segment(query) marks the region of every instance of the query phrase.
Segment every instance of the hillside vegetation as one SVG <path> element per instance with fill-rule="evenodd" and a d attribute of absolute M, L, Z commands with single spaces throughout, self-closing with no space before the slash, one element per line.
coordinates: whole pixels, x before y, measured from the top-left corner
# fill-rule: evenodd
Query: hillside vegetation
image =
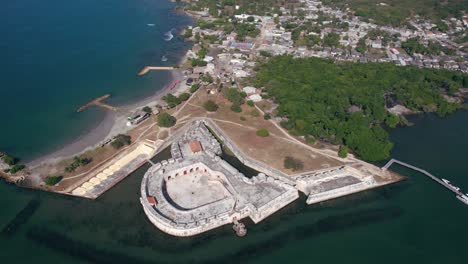
<path fill-rule="evenodd" d="M 394 0 L 325 0 L 322 2 L 326 5 L 337 6 L 341 8 L 350 7 L 360 17 L 373 19 L 378 24 L 382 25 L 387 24 L 397 26 L 405 24 L 406 19 L 414 15 L 419 15 L 422 17 L 437 21 L 451 17 L 462 18 L 463 12 L 468 10 L 468 1 L 464 0 L 449 0 L 445 1 L 435 0 L 412 0 L 410 1 Z"/>
<path fill-rule="evenodd" d="M 421 69 L 413 67 L 400 67 L 386 63 L 369 63 L 365 64 L 346 62 L 336 64 L 329 60 L 316 58 L 294 59 L 289 56 L 273 57 L 266 63 L 258 67 L 258 72 L 253 82 L 259 87 L 264 87 L 268 94 L 279 104 L 278 115 L 286 118 L 282 125 L 297 135 L 310 135 L 335 144 L 345 144 L 363 159 L 371 161 L 381 160 L 388 157 L 392 148 L 392 144 L 389 140 L 387 131 L 383 127 L 384 123 L 393 128 L 399 121 L 399 117 L 388 114 L 385 108 L 385 95 L 393 98 L 396 102 L 416 111 L 435 112 L 442 117 L 462 106 L 458 103 L 449 103 L 443 95 L 452 95 L 464 85 L 468 87 L 468 76 L 460 73 L 441 70 Z"/>

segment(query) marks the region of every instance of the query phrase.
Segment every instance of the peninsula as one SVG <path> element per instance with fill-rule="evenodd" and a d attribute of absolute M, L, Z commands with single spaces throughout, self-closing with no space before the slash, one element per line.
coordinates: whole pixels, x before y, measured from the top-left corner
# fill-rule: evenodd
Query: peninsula
<path fill-rule="evenodd" d="M 4 178 L 23 187 L 35 188 L 94 200 L 120 181 L 145 164 L 149 167 L 142 180 L 140 202 L 147 217 L 156 227 L 169 234 L 177 236 L 192 236 L 231 223 L 238 237 L 246 235 L 248 230 L 240 221 L 248 216 L 255 224 L 295 201 L 301 193 L 307 196 L 307 204 L 313 204 L 397 182 L 405 177 L 370 163 L 388 159 L 393 145 L 386 131 L 399 125 L 409 125 L 405 114 L 435 112 L 441 117 L 463 108 L 468 81 L 465 45 L 458 44 L 457 26 L 466 22 L 455 19 L 452 27 L 448 27 L 446 35 L 432 34 L 422 29 L 428 21 L 408 18 L 407 23 L 390 26 L 368 19 L 363 22 L 358 14 L 348 14 L 338 8 L 325 6 L 322 2 L 313 0 L 287 1 L 256 1 L 251 6 L 239 1 L 221 1 L 224 5 L 214 5 L 210 0 L 188 1 L 180 9 L 197 19 L 197 25 L 184 30 L 180 35 L 195 43 L 177 67 L 147 66 L 137 73 L 142 79 L 153 70 L 169 70 L 176 76 L 159 97 L 124 111 L 102 102 L 109 94 L 93 100 L 81 107 L 79 112 L 96 105 L 115 112 L 119 128 L 109 135 L 99 144 L 74 155 L 46 160 L 26 167 L 10 155 L 1 154 L 0 173 Z M 166 150 L 170 150 L 170 158 L 156 163 L 153 158 Z M 246 173 L 245 168 L 256 173 Z"/>

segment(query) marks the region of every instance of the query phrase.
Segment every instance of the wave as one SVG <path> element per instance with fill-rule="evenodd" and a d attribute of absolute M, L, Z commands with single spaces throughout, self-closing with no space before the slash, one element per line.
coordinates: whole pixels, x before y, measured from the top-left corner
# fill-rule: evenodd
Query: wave
<path fill-rule="evenodd" d="M 168 60 L 166 56 L 164 54 L 161 58 L 161 62 L 162 61 L 164 62 Z"/>
<path fill-rule="evenodd" d="M 164 39 L 165 41 L 169 41 L 173 39 L 174 35 L 173 37 L 172 31 L 175 29 L 172 29 L 170 30 L 164 34 Z"/>

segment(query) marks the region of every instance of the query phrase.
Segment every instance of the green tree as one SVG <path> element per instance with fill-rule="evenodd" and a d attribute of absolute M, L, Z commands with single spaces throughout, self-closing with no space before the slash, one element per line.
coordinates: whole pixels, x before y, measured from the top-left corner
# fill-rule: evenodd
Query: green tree
<path fill-rule="evenodd" d="M 148 106 L 144 106 L 146 107 L 143 107 L 142 111 L 146 112 L 147 113 L 152 114 L 152 109 Z"/>
<path fill-rule="evenodd" d="M 63 178 L 63 176 L 47 176 L 45 180 L 45 184 L 49 186 L 53 186 L 60 182 Z"/>
<path fill-rule="evenodd" d="M 214 80 L 212 76 L 208 73 L 206 73 L 206 74 L 202 76 L 201 80 L 208 83 L 213 83 Z"/>
<path fill-rule="evenodd" d="M 130 145 L 131 143 L 131 136 L 122 134 L 118 134 L 114 139 L 111 144 L 111 146 L 115 148 L 115 149 L 119 149 L 127 145 Z"/>
<path fill-rule="evenodd" d="M 340 39 L 339 35 L 333 32 L 331 32 L 324 36 L 323 42 L 324 46 L 331 47 L 337 47 L 339 45 L 339 41 Z"/>
<path fill-rule="evenodd" d="M 243 99 L 241 95 L 237 89 L 235 88 L 231 88 L 227 90 L 227 92 L 226 96 L 229 101 L 235 104 L 237 104 L 239 105 L 243 103 Z"/>
<path fill-rule="evenodd" d="M 181 101 L 186 101 L 190 98 L 190 94 L 188 93 L 181 93 L 183 94 L 179 95 L 178 99 Z"/>
<path fill-rule="evenodd" d="M 348 147 L 344 145 L 341 145 L 338 152 L 338 156 L 342 158 L 346 158 L 349 151 Z"/>
<path fill-rule="evenodd" d="M 302 161 L 301 160 L 290 156 L 286 156 L 284 160 L 284 168 L 288 169 L 292 169 L 293 171 L 302 170 L 304 166 Z"/>
<path fill-rule="evenodd" d="M 172 94 L 169 93 L 162 97 L 162 99 L 168 104 L 169 108 L 172 108 L 180 104 L 181 102 L 181 100 L 177 97 Z"/>
<path fill-rule="evenodd" d="M 269 52 L 262 50 L 258 53 L 262 56 L 265 57 L 271 57 L 272 56 Z"/>
<path fill-rule="evenodd" d="M 267 129 L 263 128 L 261 129 L 260 129 L 256 131 L 256 135 L 260 137 L 268 137 L 269 135 L 269 131 Z"/>
<path fill-rule="evenodd" d="M 26 168 L 26 166 L 21 164 L 14 164 L 14 165 L 10 167 L 9 172 L 12 174 L 14 174 Z"/>
<path fill-rule="evenodd" d="M 166 112 L 162 112 L 164 113 L 159 114 L 158 118 L 157 123 L 160 127 L 171 127 L 175 125 L 176 123 L 176 118 L 168 113 Z"/>
<path fill-rule="evenodd" d="M 11 166 L 17 164 L 19 161 L 19 159 L 12 156 L 8 155 L 5 154 L 2 158 L 3 161 L 7 164 Z"/>
<path fill-rule="evenodd" d="M 187 28 L 184 32 L 184 36 L 185 38 L 189 38 L 193 36 L 193 32 L 192 29 Z"/>
<path fill-rule="evenodd" d="M 386 125 L 391 128 L 395 128 L 398 125 L 399 121 L 400 121 L 398 116 L 393 114 L 390 114 L 386 117 L 385 121 Z"/>
<path fill-rule="evenodd" d="M 203 106 L 206 110 L 210 112 L 214 112 L 218 110 L 219 106 L 213 101 L 211 100 L 206 101 L 203 105 Z"/>
<path fill-rule="evenodd" d="M 230 108 L 233 112 L 239 113 L 242 112 L 242 109 L 238 103 L 233 103 Z"/>
<path fill-rule="evenodd" d="M 198 84 L 193 84 L 190 89 L 189 91 L 192 93 L 196 92 L 199 88 L 201 86 Z"/>
<path fill-rule="evenodd" d="M 444 70 L 424 69 L 413 67 L 400 67 L 387 63 L 368 63 L 364 64 L 348 62 L 335 63 L 330 60 L 314 58 L 296 59 L 289 56 L 272 57 L 268 62 L 258 66 L 255 80 L 251 84 L 257 87 L 265 87 L 265 92 L 277 103 L 276 116 L 284 118 L 280 124 L 285 128 L 299 135 L 310 136 L 334 144 L 345 145 L 362 159 L 373 161 L 388 158 L 392 146 L 387 133 L 382 127 L 387 121 L 389 125 L 395 124 L 396 118 L 388 115 L 385 108 L 385 99 L 387 94 L 393 95 L 398 103 L 415 111 L 434 112 L 442 116 L 463 107 L 456 103 L 448 103 L 444 97 L 445 94 L 452 94 L 461 88 L 468 75 Z M 353 106 L 358 106 L 359 111 L 349 111 Z"/>

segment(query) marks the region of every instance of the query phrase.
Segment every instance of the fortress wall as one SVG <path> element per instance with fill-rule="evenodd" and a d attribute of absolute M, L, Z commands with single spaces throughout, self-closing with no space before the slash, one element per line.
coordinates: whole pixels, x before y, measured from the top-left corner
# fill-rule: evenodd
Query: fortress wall
<path fill-rule="evenodd" d="M 280 179 L 282 181 L 295 186 L 295 181 L 289 178 L 286 174 L 263 163 L 253 159 L 248 156 L 241 151 L 237 145 L 233 142 L 231 140 L 224 132 L 216 123 L 209 119 L 203 119 L 203 122 L 213 130 L 216 134 L 223 142 L 234 154 L 239 160 L 243 164 L 256 170 L 264 173 L 276 179 Z"/>

